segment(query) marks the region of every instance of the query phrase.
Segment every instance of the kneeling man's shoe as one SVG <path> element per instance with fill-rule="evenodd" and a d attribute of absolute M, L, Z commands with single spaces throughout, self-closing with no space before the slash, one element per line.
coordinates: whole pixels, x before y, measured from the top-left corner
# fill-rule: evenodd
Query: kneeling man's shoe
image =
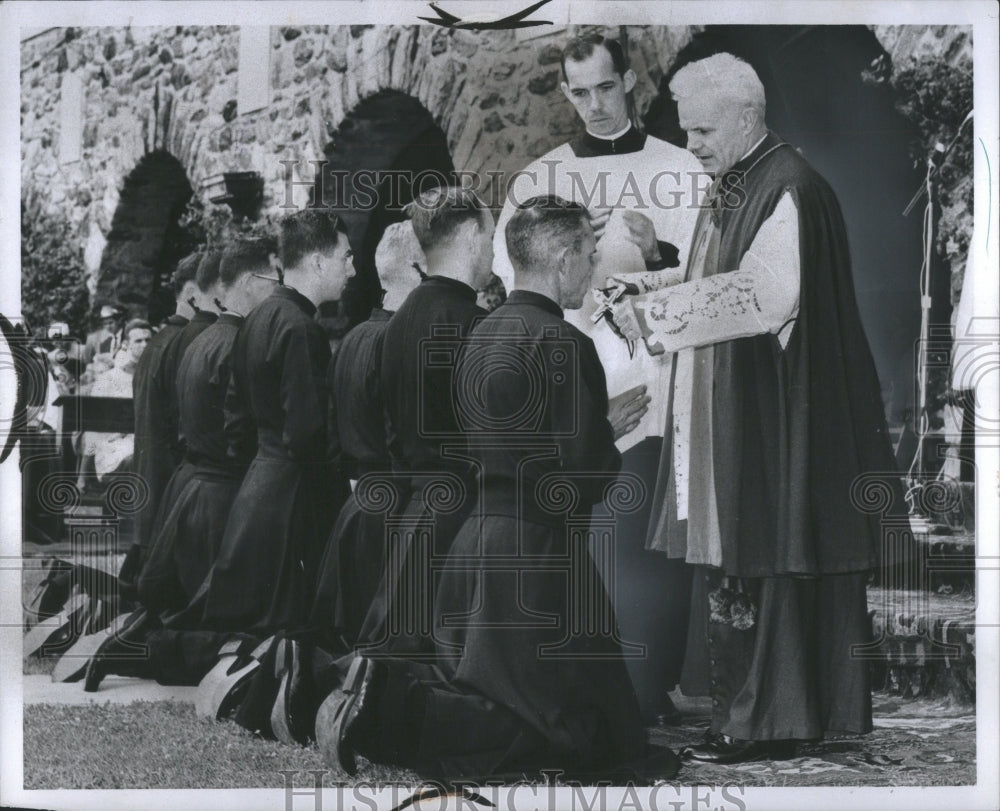
<path fill-rule="evenodd" d="M 378 688 L 383 668 L 373 660 L 358 656 L 352 660 L 342 687 L 333 691 L 321 704 L 316 716 L 315 726 L 317 746 L 322 753 L 326 764 L 342 770 L 349 776 L 357 774 L 356 755 L 356 746 L 364 737 L 364 729 L 372 727 Z"/>
<path fill-rule="evenodd" d="M 762 760 L 780 760 L 794 757 L 795 741 L 755 741 L 733 738 L 723 733 L 697 745 L 684 747 L 679 754 L 686 760 L 692 760 L 723 765 Z"/>
<path fill-rule="evenodd" d="M 158 625 L 158 620 L 142 608 L 127 615 L 120 615 L 105 631 L 97 632 L 103 637 L 92 654 L 88 658 L 82 646 L 71 649 L 66 655 L 80 656 L 79 672 L 84 676 L 84 692 L 96 692 L 105 676 L 111 674 L 143 677 L 146 673 L 146 655 L 141 642 L 147 633 Z M 91 645 L 97 643 L 100 635 L 94 634 L 87 639 L 92 639 Z"/>

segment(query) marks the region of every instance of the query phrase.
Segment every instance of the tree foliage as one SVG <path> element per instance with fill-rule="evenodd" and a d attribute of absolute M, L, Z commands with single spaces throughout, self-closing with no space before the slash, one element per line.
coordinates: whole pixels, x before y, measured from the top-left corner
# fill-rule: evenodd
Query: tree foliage
<path fill-rule="evenodd" d="M 68 323 L 72 334 L 80 338 L 86 334 L 89 299 L 86 281 L 87 277 L 80 239 L 67 221 L 44 213 L 30 213 L 22 202 L 21 213 L 21 281 L 22 315 L 34 334 L 43 334 L 45 327 L 54 320 Z"/>

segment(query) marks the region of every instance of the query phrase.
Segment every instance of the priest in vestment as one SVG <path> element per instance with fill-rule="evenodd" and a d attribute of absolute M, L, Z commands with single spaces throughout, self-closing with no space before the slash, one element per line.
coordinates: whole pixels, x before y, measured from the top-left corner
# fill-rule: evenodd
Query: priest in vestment
<path fill-rule="evenodd" d="M 629 119 L 627 95 L 638 81 L 617 41 L 590 34 L 569 40 L 562 51 L 563 93 L 577 112 L 585 131 L 528 165 L 513 181 L 496 229 L 494 270 L 509 288 L 513 275 L 502 232 L 518 203 L 536 194 L 555 194 L 588 208 L 598 237 L 598 255 L 591 286 L 603 289 L 608 276 L 648 272 L 662 282 L 680 280 L 688 256 L 701 195 L 709 180 L 700 164 L 688 151 L 639 131 Z M 667 692 L 677 684 L 687 625 L 691 574 L 688 565 L 644 547 L 654 481 L 662 448 L 673 356 L 634 352 L 602 321 L 594 322 L 595 300 L 589 296 L 579 309 L 568 311 L 564 317 L 593 341 L 605 372 L 614 422 L 630 429 L 617 439 L 624 476 L 635 476 L 648 484 L 647 496 L 636 510 L 615 520 L 614 557 L 601 565 L 615 604 L 624 641 L 646 646 L 644 655 L 627 660 L 648 723 L 677 717 Z"/>
<path fill-rule="evenodd" d="M 681 690 L 713 698 L 709 738 L 681 752 L 695 761 L 726 763 L 787 756 L 797 741 L 821 738 L 826 731 L 865 733 L 872 729 L 868 663 L 853 647 L 871 641 L 865 583 L 880 554 L 880 517 L 862 512 L 852 500 L 852 489 L 862 473 L 885 474 L 891 487 L 894 467 L 874 364 L 858 314 L 844 222 L 834 191 L 797 151 L 766 127 L 764 89 L 751 66 L 729 54 L 718 54 L 682 67 L 670 84 L 690 150 L 715 177 L 698 224 L 684 283 L 617 304 L 614 319 L 625 335 L 678 358 L 667 417 L 674 453 L 662 455 L 648 543 L 697 566 Z"/>

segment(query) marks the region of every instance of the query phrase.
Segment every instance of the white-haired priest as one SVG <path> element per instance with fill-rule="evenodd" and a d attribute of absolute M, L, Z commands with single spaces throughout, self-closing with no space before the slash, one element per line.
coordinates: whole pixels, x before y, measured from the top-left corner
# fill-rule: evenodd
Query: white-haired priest
<path fill-rule="evenodd" d="M 868 662 L 851 649 L 870 640 L 865 582 L 879 555 L 880 517 L 861 512 L 851 501 L 852 486 L 860 474 L 894 469 L 876 372 L 857 310 L 845 227 L 834 191 L 799 153 L 765 126 L 765 89 L 749 64 L 722 52 L 682 67 L 669 83 L 690 150 L 715 177 L 699 221 L 684 283 L 617 304 L 614 319 L 627 337 L 644 339 L 652 351 L 679 353 L 668 418 L 673 447 L 661 459 L 648 542 L 698 566 L 681 690 L 707 692 L 712 696 L 711 736 L 682 753 L 696 761 L 727 763 L 786 755 L 798 740 L 815 739 L 830 731 L 864 733 L 872 728 Z"/>

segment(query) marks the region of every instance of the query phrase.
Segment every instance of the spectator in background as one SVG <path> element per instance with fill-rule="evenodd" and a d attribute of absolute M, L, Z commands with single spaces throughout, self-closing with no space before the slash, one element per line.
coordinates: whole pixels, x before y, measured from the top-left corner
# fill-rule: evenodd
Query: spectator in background
<path fill-rule="evenodd" d="M 122 342 L 123 338 L 123 332 L 121 328 L 123 319 L 123 313 L 121 309 L 112 305 L 103 305 L 100 311 L 100 325 L 98 329 L 88 334 L 83 350 L 82 360 L 84 365 L 88 365 L 94 362 L 95 358 L 102 355 L 112 357 Z"/>
<path fill-rule="evenodd" d="M 101 397 L 132 398 L 132 379 L 135 367 L 152 335 L 152 327 L 146 320 L 134 319 L 123 328 L 124 339 L 114 356 L 112 367 L 97 377 L 90 390 L 90 396 Z M 84 453 L 78 475 L 78 488 L 85 489 L 89 471 L 95 472 L 100 482 L 110 473 L 126 470 L 131 464 L 133 452 L 133 434 L 87 432 L 84 437 Z"/>

